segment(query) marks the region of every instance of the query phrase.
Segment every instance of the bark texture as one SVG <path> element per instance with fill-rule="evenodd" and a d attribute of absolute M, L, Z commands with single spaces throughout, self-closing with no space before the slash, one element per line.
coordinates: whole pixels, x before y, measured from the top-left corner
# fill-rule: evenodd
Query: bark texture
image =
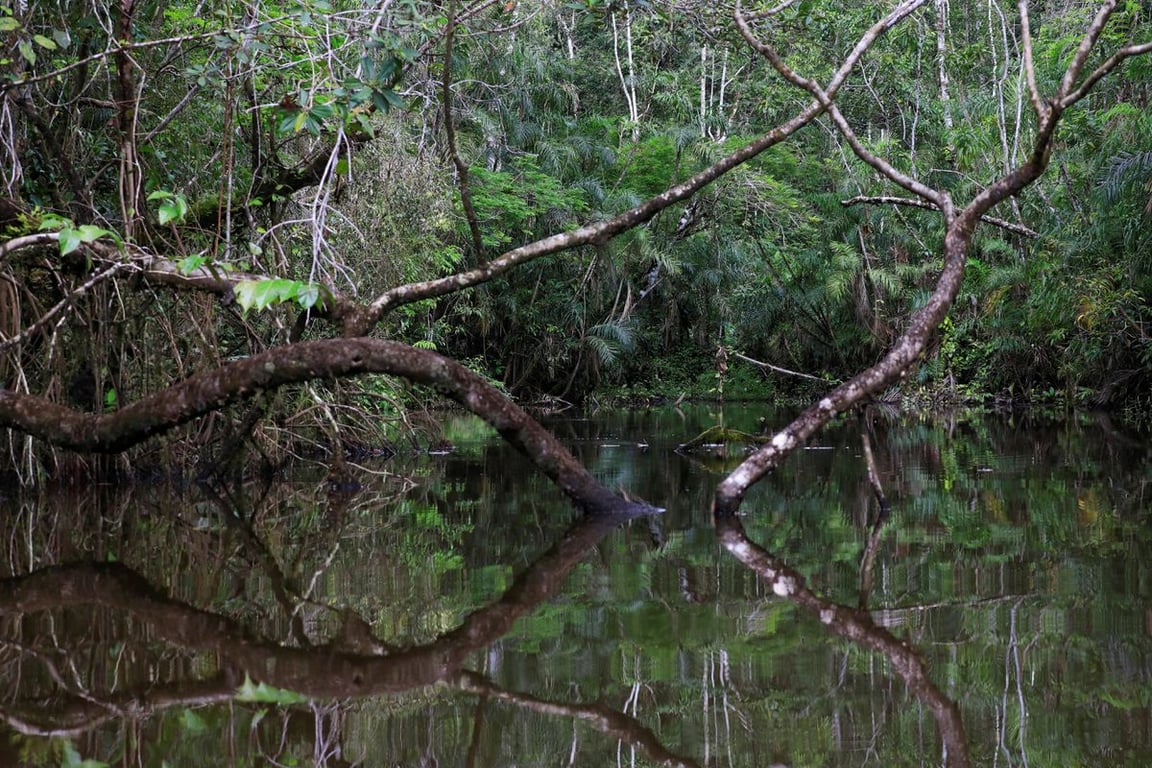
<path fill-rule="evenodd" d="M 97 414 L 81 412 L 33 395 L 0 389 L 0 427 L 14 428 L 61 447 L 84 452 L 115 453 L 229 404 L 278 387 L 318 379 L 376 373 L 392 374 L 433 388 L 487 421 L 508 441 L 527 456 L 572 499 L 590 513 L 653 511 L 648 505 L 626 501 L 600 484 L 566 448 L 534 419 L 478 375 L 463 366 L 433 352 L 390 341 L 360 338 L 307 341 L 278 348 L 192 376 L 179 384 L 128 405 L 116 412 Z"/>

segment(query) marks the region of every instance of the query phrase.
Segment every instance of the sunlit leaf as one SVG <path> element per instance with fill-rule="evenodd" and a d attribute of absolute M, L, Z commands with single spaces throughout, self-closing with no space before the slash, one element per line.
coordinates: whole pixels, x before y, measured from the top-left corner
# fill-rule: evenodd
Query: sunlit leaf
<path fill-rule="evenodd" d="M 178 261 L 177 267 L 183 275 L 188 275 L 205 265 L 207 261 L 207 257 L 202 255 L 192 255 Z"/>
<path fill-rule="evenodd" d="M 114 233 L 106 229 L 93 225 L 82 225 L 76 229 L 82 243 L 89 243 L 94 242 L 103 237 L 110 236 L 115 237 Z"/>

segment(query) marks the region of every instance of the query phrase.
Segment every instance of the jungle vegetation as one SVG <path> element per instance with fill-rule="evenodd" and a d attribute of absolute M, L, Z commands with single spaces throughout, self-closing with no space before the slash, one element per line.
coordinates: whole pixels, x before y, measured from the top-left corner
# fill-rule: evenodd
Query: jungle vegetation
<path fill-rule="evenodd" d="M 120 0 L 114 3 L 0 3 L 0 414 L 6 467 L 24 478 L 194 464 L 213 471 L 254 454 L 272 462 L 308 450 L 366 450 L 381 443 L 380 425 L 403 423 L 413 396 L 395 377 L 429 387 L 484 417 L 588 509 L 618 503 L 510 398 L 574 402 L 603 393 L 810 395 L 815 404 L 728 477 L 714 502 L 717 512 L 734 511 L 747 488 L 830 419 L 873 397 L 912 395 L 1052 399 L 1120 409 L 1150 407 L 1152 271 L 1152 65 L 1144 4 L 908 1 L 893 4 L 759 3 L 630 0 L 419 2 Z"/>

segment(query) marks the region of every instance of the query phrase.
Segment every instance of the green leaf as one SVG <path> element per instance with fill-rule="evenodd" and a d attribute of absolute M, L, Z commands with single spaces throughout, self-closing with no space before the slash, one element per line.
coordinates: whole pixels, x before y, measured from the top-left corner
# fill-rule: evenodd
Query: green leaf
<path fill-rule="evenodd" d="M 188 211 L 188 205 L 186 199 L 181 195 L 176 195 L 161 203 L 159 210 L 159 224 L 164 225 L 173 222 L 180 223 L 184 221 Z"/>
<path fill-rule="evenodd" d="M 31 39 L 36 43 L 47 50 L 57 50 L 57 45 L 55 41 L 43 35 L 37 34 Z"/>
<path fill-rule="evenodd" d="M 82 225 L 76 229 L 82 243 L 91 243 L 103 237 L 108 236 L 115 238 L 115 234 L 108 230 L 92 225 Z"/>
<path fill-rule="evenodd" d="M 277 704 L 292 704 L 308 702 L 308 698 L 298 693 L 273 687 L 263 683 L 254 683 L 246 674 L 244 682 L 235 694 L 236 700 L 246 702 L 255 702 Z"/>
<path fill-rule="evenodd" d="M 79 232 L 71 227 L 67 226 L 60 230 L 59 235 L 59 244 L 61 255 L 66 255 L 76 250 L 80 246 L 83 241 Z"/>
<path fill-rule="evenodd" d="M 282 302 L 296 299 L 301 289 L 305 284 L 299 281 L 276 278 L 271 279 L 247 280 L 236 284 L 233 289 L 238 302 L 246 313 L 252 309 L 261 310 Z"/>
<path fill-rule="evenodd" d="M 108 764 L 100 761 L 82 759 L 78 752 L 70 742 L 66 742 L 64 745 L 61 763 L 61 768 L 108 768 Z"/>
<path fill-rule="evenodd" d="M 27 40 L 23 40 L 18 43 L 17 47 L 22 57 L 30 64 L 34 65 L 36 62 L 36 55 L 31 43 Z"/>
<path fill-rule="evenodd" d="M 40 219 L 39 231 L 56 231 L 73 227 L 73 223 L 70 219 L 53 214 L 45 214 Z"/>
<path fill-rule="evenodd" d="M 405 109 L 405 104 L 402 98 L 392 90 L 373 90 L 373 103 L 380 111 L 388 111 L 392 108 L 401 109 Z"/>
<path fill-rule="evenodd" d="M 282 134 L 288 134 L 296 131 L 297 113 L 290 113 L 283 117 L 277 127 L 277 133 Z M 304 113 L 298 113 L 303 115 Z"/>
<path fill-rule="evenodd" d="M 319 301 L 320 295 L 320 289 L 318 285 L 314 284 L 306 284 L 298 291 L 296 299 L 299 305 L 304 309 L 311 309 Z"/>
<path fill-rule="evenodd" d="M 178 261 L 176 266 L 183 275 L 188 275 L 205 265 L 208 260 L 206 256 L 202 255 L 192 255 Z"/>
<path fill-rule="evenodd" d="M 21 28 L 20 23 L 14 18 L 10 16 L 0 17 L 0 32 L 4 32 L 16 30 Z"/>

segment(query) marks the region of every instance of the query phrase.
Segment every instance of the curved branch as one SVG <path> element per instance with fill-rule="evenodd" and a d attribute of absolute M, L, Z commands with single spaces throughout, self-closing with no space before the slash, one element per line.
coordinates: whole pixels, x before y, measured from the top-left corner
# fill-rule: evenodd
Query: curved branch
<path fill-rule="evenodd" d="M 587 512 L 596 514 L 653 509 L 646 504 L 627 502 L 603 486 L 554 436 L 475 372 L 435 353 L 395 342 L 363 338 L 318 340 L 287 345 L 198 374 L 111 413 L 95 414 L 77 411 L 40 397 L 0 389 L 0 427 L 13 428 L 67 449 L 103 453 L 117 453 L 198 417 L 261 392 L 317 379 L 376 373 L 392 374 L 431 387 L 484 419 Z"/>
<path fill-rule="evenodd" d="M 576 704 L 550 700 L 500 687 L 484 676 L 470 671 L 464 671 L 453 682 L 460 690 L 517 706 L 528 711 L 545 715 L 568 717 L 580 721 L 591 728 L 629 745 L 643 754 L 656 764 L 670 768 L 700 768 L 700 763 L 692 759 L 675 753 L 663 744 L 657 735 L 636 718 L 602 704 Z"/>
<path fill-rule="evenodd" d="M 572 571 L 603 538 L 633 517 L 629 514 L 579 518 L 556 544 L 525 569 L 499 598 L 465 616 L 459 627 L 424 644 L 402 650 L 384 649 L 384 653 L 352 651 L 341 642 L 307 648 L 288 646 L 260 637 L 232 618 L 189 605 L 162 592 L 136 571 L 120 562 L 78 563 L 46 567 L 21 576 L 0 580 L 0 612 L 8 616 L 81 605 L 97 605 L 129 612 L 149 625 L 155 638 L 183 648 L 216 652 L 227 667 L 246 672 L 254 679 L 312 697 L 345 697 L 404 692 L 454 678 L 469 659 L 512 629 L 517 620 L 557 593 Z M 43 720 L 25 712 L 21 721 Z"/>
<path fill-rule="evenodd" d="M 949 218 L 953 215 L 951 201 L 945 192 L 931 188 L 899 170 L 889 162 L 866 149 L 834 103 L 835 91 L 842 85 L 847 74 L 843 67 L 834 76 L 827 91 L 815 81 L 799 75 L 786 64 L 775 48 L 759 39 L 747 23 L 738 4 L 735 16 L 740 33 L 751 46 L 765 57 L 776 71 L 789 82 L 813 96 L 824 109 L 857 156 L 885 177 L 910 192 L 931 202 Z M 883 19 L 868 30 L 849 56 L 850 61 L 858 60 L 878 38 L 913 12 L 925 4 L 926 0 L 905 0 Z"/>
<path fill-rule="evenodd" d="M 797 377 L 819 382 L 823 384 L 835 384 L 837 381 L 787 369 L 754 359 L 733 350 L 732 354 L 736 357 L 758 367 L 764 368 L 780 374 Z"/>
<path fill-rule="evenodd" d="M 586 245 L 605 243 L 613 237 L 638 226 L 672 205 L 687 198 L 726 173 L 783 141 L 817 117 L 824 109 L 814 102 L 788 121 L 685 181 L 625 212 L 609 219 L 550 236 L 511 250 L 475 269 L 441 278 L 399 286 L 385 291 L 372 302 L 367 311 L 346 335 L 361 335 L 366 333 L 388 313 L 398 307 L 428 298 L 433 298 L 485 283 L 524 263 Z"/>
<path fill-rule="evenodd" d="M 16 237 L 0 244 L 0 260 L 13 253 L 29 248 L 51 244 L 58 242 L 59 236 L 58 232 L 43 232 Z"/>
<path fill-rule="evenodd" d="M 1028 4 L 1028 0 L 1018 0 L 1018 12 L 1020 16 L 1020 21 L 1022 45 L 1022 60 L 1030 101 L 1038 121 L 1044 121 L 1047 109 L 1040 94 L 1035 72 L 1035 60 Z"/>

